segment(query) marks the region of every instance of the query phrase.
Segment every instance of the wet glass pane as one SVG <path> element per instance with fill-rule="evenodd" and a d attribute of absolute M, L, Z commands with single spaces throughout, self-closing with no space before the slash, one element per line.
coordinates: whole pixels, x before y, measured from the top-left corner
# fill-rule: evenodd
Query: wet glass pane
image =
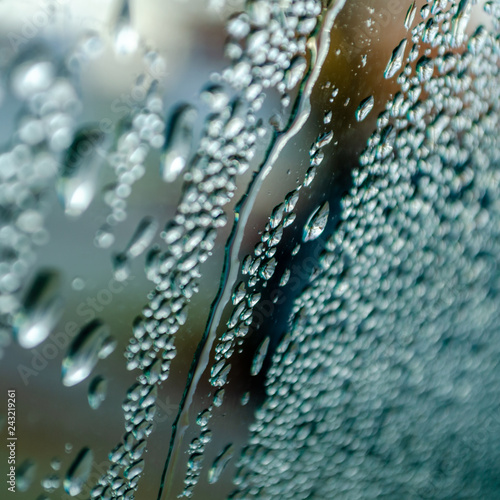
<path fill-rule="evenodd" d="M 285 0 L 129 1 L 5 0 L 0 3 L 0 357 L 3 498 L 14 492 L 19 499 L 91 498 L 156 499 L 497 499 L 500 494 L 499 275 L 500 229 L 499 59 L 500 1 L 463 0 Z"/>

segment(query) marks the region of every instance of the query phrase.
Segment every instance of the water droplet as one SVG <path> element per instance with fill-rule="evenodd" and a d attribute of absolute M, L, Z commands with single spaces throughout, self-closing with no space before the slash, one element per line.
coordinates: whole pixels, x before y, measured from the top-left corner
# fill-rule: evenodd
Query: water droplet
<path fill-rule="evenodd" d="M 73 341 L 62 363 L 62 381 L 65 386 L 69 387 L 78 384 L 88 377 L 97 363 L 99 358 L 99 354 L 109 338 L 109 328 L 100 321 L 96 319 L 87 324 L 83 327 L 78 335 Z"/>
<path fill-rule="evenodd" d="M 158 227 L 157 221 L 153 217 L 147 216 L 141 220 L 124 252 L 129 258 L 135 258 L 142 254 L 151 244 L 156 234 Z"/>
<path fill-rule="evenodd" d="M 64 302 L 59 294 L 60 286 L 60 277 L 58 272 L 53 270 L 46 270 L 38 273 L 33 282 L 23 302 L 22 307 L 14 319 L 14 334 L 20 346 L 29 349 L 35 347 L 44 341 L 58 322 L 62 315 L 64 308 Z"/>
<path fill-rule="evenodd" d="M 255 376 L 259 374 L 261 370 L 267 354 L 270 342 L 270 338 L 266 337 L 261 343 L 257 350 L 252 363 L 251 370 L 251 376 Z"/>
<path fill-rule="evenodd" d="M 98 355 L 99 359 L 105 359 L 111 354 L 114 352 L 117 346 L 117 341 L 114 337 L 110 336 L 109 336 L 104 339 L 104 340 L 101 347 L 98 352 Z"/>
<path fill-rule="evenodd" d="M 269 4 L 265 1 L 261 0 L 248 0 L 246 4 L 246 10 L 253 25 L 259 27 L 265 27 L 269 23 L 271 15 L 271 8 Z"/>
<path fill-rule="evenodd" d="M 78 132 L 66 154 L 61 175 L 58 182 L 57 189 L 66 214 L 72 217 L 77 217 L 87 210 L 94 197 L 100 168 L 106 158 L 109 139 L 101 130 L 94 128 L 84 128 Z"/>
<path fill-rule="evenodd" d="M 329 213 L 329 203 L 325 202 L 313 212 L 309 219 L 304 228 L 303 237 L 303 242 L 311 241 L 316 239 L 322 234 L 326 227 L 328 221 Z"/>
<path fill-rule="evenodd" d="M 115 237 L 108 226 L 105 225 L 98 230 L 94 242 L 95 246 L 99 248 L 108 248 L 115 242 Z"/>
<path fill-rule="evenodd" d="M 399 44 L 394 50 L 388 63 L 383 76 L 387 79 L 391 78 L 401 69 L 406 48 L 407 44 L 407 39 L 403 39 Z"/>
<path fill-rule="evenodd" d="M 300 195 L 299 190 L 295 190 L 289 193 L 288 193 L 286 197 L 285 198 L 285 211 L 289 213 L 293 211 L 299 199 Z"/>
<path fill-rule="evenodd" d="M 264 279 L 264 280 L 268 280 L 273 276 L 277 263 L 275 259 L 276 258 L 272 258 L 260 269 L 259 273 L 260 277 Z"/>
<path fill-rule="evenodd" d="M 280 281 L 280 285 L 281 287 L 286 286 L 287 282 L 288 283 L 290 276 L 291 273 L 289 268 L 286 268 L 284 272 Z"/>
<path fill-rule="evenodd" d="M 322 148 L 329 144 L 332 141 L 333 137 L 333 131 L 329 131 L 329 132 L 319 135 L 316 140 L 315 144 L 316 148 Z"/>
<path fill-rule="evenodd" d="M 140 39 L 139 35 L 132 25 L 130 13 L 129 0 L 125 0 L 122 5 L 122 9 L 116 23 L 114 44 L 115 52 L 120 55 L 128 55 L 133 53 L 138 49 Z"/>
<path fill-rule="evenodd" d="M 80 291 L 84 290 L 85 286 L 85 281 L 80 277 L 75 277 L 72 281 L 71 285 L 74 291 Z"/>
<path fill-rule="evenodd" d="M 210 411 L 208 410 L 203 410 L 198 416 L 196 422 L 200 427 L 206 427 L 212 415 Z"/>
<path fill-rule="evenodd" d="M 356 120 L 359 122 L 363 121 L 368 115 L 372 110 L 374 106 L 374 98 L 373 96 L 369 96 L 362 101 L 356 111 Z"/>
<path fill-rule="evenodd" d="M 75 496 L 81 493 L 88 479 L 91 472 L 93 461 L 93 452 L 88 448 L 83 448 L 79 453 L 70 467 L 64 480 L 64 490 L 71 496 Z"/>
<path fill-rule="evenodd" d="M 58 458 L 56 457 L 52 459 L 50 463 L 51 468 L 56 471 L 60 470 L 61 466 L 61 460 Z"/>
<path fill-rule="evenodd" d="M 250 392 L 246 391 L 242 396 L 240 402 L 242 406 L 243 406 L 247 405 L 250 399 Z"/>
<path fill-rule="evenodd" d="M 52 475 L 42 479 L 41 484 L 42 488 L 49 493 L 54 491 L 60 487 L 61 481 L 58 475 Z"/>
<path fill-rule="evenodd" d="M 106 399 L 108 382 L 102 377 L 97 375 L 91 382 L 89 386 L 88 393 L 88 399 L 90 407 L 95 410 L 99 408 L 102 402 Z"/>
<path fill-rule="evenodd" d="M 130 277 L 131 269 L 131 264 L 129 259 L 125 253 L 121 253 L 113 256 L 112 262 L 113 272 L 113 276 L 115 280 L 120 282 L 126 280 Z"/>
<path fill-rule="evenodd" d="M 234 449 L 231 444 L 226 446 L 222 453 L 217 457 L 208 472 L 208 482 L 211 484 L 217 482 L 224 469 L 228 463 L 231 459 L 234 453 Z"/>
<path fill-rule="evenodd" d="M 416 70 L 418 78 L 420 82 L 424 82 L 430 80 L 433 74 L 434 70 L 434 60 L 430 59 L 425 56 L 422 56 L 417 63 Z"/>
<path fill-rule="evenodd" d="M 225 389 L 219 389 L 214 395 L 213 402 L 214 406 L 219 407 L 222 405 L 225 393 Z"/>
<path fill-rule="evenodd" d="M 212 110 L 220 112 L 226 107 L 229 101 L 229 97 L 222 86 L 218 85 L 210 84 L 203 90 L 200 97 Z"/>
<path fill-rule="evenodd" d="M 13 71 L 11 77 L 11 83 L 12 89 L 15 95 L 22 99 L 27 99 L 38 93 L 45 91 L 51 86 L 55 78 L 55 68 L 52 62 L 48 61 L 40 60 L 38 61 L 30 61 L 17 65 Z"/>
<path fill-rule="evenodd" d="M 196 109 L 190 105 L 185 104 L 178 107 L 173 114 L 167 129 L 166 139 L 162 156 L 161 171 L 163 179 L 167 182 L 173 182 L 185 168 L 192 152 L 193 134 L 193 130 L 197 117 Z"/>
<path fill-rule="evenodd" d="M 427 4 L 421 7 L 420 14 L 421 16 L 424 20 L 429 16 L 431 8 L 429 4 Z"/>
<path fill-rule="evenodd" d="M 290 89 L 294 88 L 299 82 L 302 78 L 307 68 L 307 63 L 306 59 L 302 56 L 296 56 L 292 61 L 288 69 L 285 74 L 285 78 L 286 88 Z"/>
<path fill-rule="evenodd" d="M 412 24 L 415 19 L 415 15 L 417 12 L 417 6 L 415 1 L 413 1 L 409 8 L 405 18 L 405 27 L 408 31 L 410 29 Z"/>
<path fill-rule="evenodd" d="M 460 0 L 457 11 L 452 21 L 452 46 L 457 47 L 464 43 L 466 35 L 466 30 L 470 19 L 472 7 L 472 0 Z"/>
<path fill-rule="evenodd" d="M 30 459 L 26 459 L 21 465 L 17 467 L 16 474 L 16 485 L 19 491 L 24 492 L 28 490 L 33 482 L 36 474 L 36 466 L 35 462 Z"/>

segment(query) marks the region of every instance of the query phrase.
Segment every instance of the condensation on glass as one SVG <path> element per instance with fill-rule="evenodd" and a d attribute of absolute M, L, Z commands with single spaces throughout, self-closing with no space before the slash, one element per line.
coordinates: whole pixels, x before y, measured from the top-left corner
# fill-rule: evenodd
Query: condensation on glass
<path fill-rule="evenodd" d="M 3 1 L 0 5 L 1 44 L 0 265 L 1 378 L 4 389 L 16 389 L 17 439 L 16 488 L 19 498 L 240 499 L 497 499 L 500 494 L 500 305 L 500 180 L 499 107 L 500 1 L 411 1 L 279 0 L 184 2 Z"/>

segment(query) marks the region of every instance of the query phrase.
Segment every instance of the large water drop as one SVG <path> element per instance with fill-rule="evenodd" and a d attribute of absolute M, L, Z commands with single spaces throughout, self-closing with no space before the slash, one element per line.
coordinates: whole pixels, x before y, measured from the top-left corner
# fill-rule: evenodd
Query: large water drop
<path fill-rule="evenodd" d="M 53 270 L 46 270 L 38 273 L 33 282 L 28 292 L 20 310 L 15 316 L 13 329 L 14 335 L 20 345 L 27 349 L 34 348 L 46 339 L 61 317 L 64 309 L 64 302 L 59 293 L 60 287 L 60 277 L 58 272 Z"/>
<path fill-rule="evenodd" d="M 173 182 L 185 168 L 192 152 L 193 134 L 193 130 L 197 116 L 196 109 L 190 105 L 182 105 L 172 114 L 167 132 L 164 150 L 162 155 L 161 170 L 163 179 L 167 182 Z"/>
<path fill-rule="evenodd" d="M 84 326 L 72 343 L 62 363 L 62 381 L 65 386 L 73 386 L 85 380 L 90 374 L 100 358 L 100 354 L 110 339 L 109 328 L 99 320 L 94 320 Z"/>
<path fill-rule="evenodd" d="M 106 146 L 108 142 L 106 134 L 95 128 L 84 128 L 77 133 L 71 146 L 67 151 L 61 175 L 58 184 L 58 191 L 66 214 L 73 217 L 79 216 L 87 210 L 94 197 L 100 169 L 106 157 Z"/>
<path fill-rule="evenodd" d="M 215 460 L 208 472 L 208 482 L 211 484 L 217 482 L 224 469 L 228 463 L 231 459 L 234 453 L 234 447 L 229 443 L 223 451 Z"/>
<path fill-rule="evenodd" d="M 401 68 L 403 63 L 403 60 L 407 44 L 407 39 L 403 39 L 399 44 L 394 50 L 388 63 L 384 73 L 384 78 L 388 79 L 392 78 Z"/>

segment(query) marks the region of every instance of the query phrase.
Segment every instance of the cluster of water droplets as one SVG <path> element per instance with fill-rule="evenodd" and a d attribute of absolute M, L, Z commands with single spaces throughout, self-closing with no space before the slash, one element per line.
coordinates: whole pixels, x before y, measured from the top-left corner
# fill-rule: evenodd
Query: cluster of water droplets
<path fill-rule="evenodd" d="M 56 178 L 63 174 L 62 160 L 64 153 L 71 143 L 81 104 L 73 83 L 57 60 L 49 56 L 49 50 L 41 45 L 37 48 L 31 45 L 17 54 L 12 54 L 6 70 L 9 90 L 20 108 L 17 118 L 17 132 L 0 155 L 0 202 L 3 208 L 3 215 L 0 230 L 0 243 L 2 250 L 2 263 L 0 271 L 0 321 L 6 329 L 13 324 L 19 343 L 25 347 L 34 347 L 47 338 L 52 327 L 59 318 L 62 307 L 62 300 L 49 273 L 43 273 L 26 297 L 20 297 L 20 291 L 36 260 L 36 246 L 45 244 L 49 237 L 44 222 L 50 206 L 48 198 Z M 7 339 L 2 332 L 2 344 L 6 344 Z M 45 285 L 52 290 L 46 295 L 44 289 Z M 34 319 L 32 313 L 38 315 L 39 323 Z M 36 291 L 38 284 L 42 288 Z"/>
<path fill-rule="evenodd" d="M 242 453 L 234 498 L 497 498 L 495 472 L 500 460 L 498 449 L 500 394 L 498 390 L 498 269 L 500 213 L 496 198 L 500 184 L 497 166 L 500 160 L 497 130 L 499 105 L 498 70 L 499 2 L 488 2 L 484 9 L 492 15 L 493 31 L 480 26 L 469 39 L 465 32 L 473 1 L 450 2 L 435 0 L 421 10 L 424 20 L 411 29 L 414 46 L 407 55 L 405 41 L 396 47 L 386 70 L 387 79 L 398 75 L 400 91 L 378 118 L 378 127 L 361 159 L 350 194 L 342 202 L 341 223 L 327 244 L 312 281 L 294 305 L 293 325 L 275 352 L 267 380 L 267 399 L 257 413 L 248 447 Z M 410 29 L 416 16 L 414 3 L 404 24 Z M 452 50 L 467 41 L 464 53 Z"/>
<path fill-rule="evenodd" d="M 185 186 L 174 218 L 160 235 L 168 246 L 165 252 L 155 247 L 147 254 L 146 275 L 156 285 L 149 297 L 150 301 L 134 324 L 134 336 L 126 350 L 127 369 L 139 368 L 144 372 L 138 378 L 137 391 L 150 395 L 156 385 L 168 378 L 171 362 L 176 354 L 173 336 L 186 321 L 189 301 L 197 291 L 201 264 L 207 260 L 213 248 L 218 228 L 226 224 L 227 218 L 223 208 L 232 198 L 236 189 L 236 179 L 247 170 L 255 154 L 257 138 L 265 131 L 255 116 L 265 101 L 264 88 L 275 87 L 282 93 L 296 86 L 306 70 L 305 59 L 296 59 L 305 53 L 307 38 L 316 25 L 321 9 L 320 1 L 296 2 L 288 7 L 291 11 L 285 16 L 281 4 L 253 1 L 248 3 L 246 12 L 229 21 L 228 28 L 230 38 L 225 49 L 233 63 L 202 90 L 201 97 L 210 107 L 197 148 L 193 147 L 193 140 L 196 112 L 191 105 L 182 105 L 173 113 L 167 128 L 161 168 L 163 179 L 169 183 L 182 175 Z M 114 464 L 92 493 L 93 498 L 122 497 L 134 491 L 143 466 L 142 459 L 135 458 L 134 449 L 145 449 L 145 442 L 152 428 L 151 420 L 155 409 L 153 396 L 146 400 L 153 402 L 146 408 L 141 405 L 142 398 L 134 399 L 129 395 L 124 404 L 127 431 L 117 449 L 124 452 L 110 454 Z M 274 265 L 272 258 L 258 274 L 264 280 L 273 275 Z M 118 480 L 125 482 L 117 489 L 112 486 Z M 118 476 L 119 469 L 125 469 L 124 478 Z"/>
<path fill-rule="evenodd" d="M 165 125 L 163 117 L 164 110 L 163 97 L 158 80 L 154 79 L 151 75 L 165 74 L 165 62 L 160 54 L 150 51 L 143 56 L 147 66 L 147 71 L 139 77 L 130 94 L 136 98 L 144 96 L 134 107 L 120 125 L 120 132 L 115 149 L 109 153 L 108 158 L 116 177 L 116 182 L 106 187 L 104 191 L 104 201 L 111 207 L 111 212 L 107 217 L 105 225 L 98 230 L 95 242 L 98 247 L 107 248 L 114 242 L 113 227 L 127 218 L 126 199 L 131 195 L 134 183 L 143 177 L 145 173 L 145 162 L 151 149 L 161 149 L 165 142 Z"/>
<path fill-rule="evenodd" d="M 301 185 L 288 193 L 283 202 L 275 206 L 263 231 L 260 240 L 255 246 L 253 252 L 244 257 L 241 268 L 241 279 L 234 287 L 231 298 L 231 308 L 225 328 L 220 335 L 214 348 L 214 361 L 210 369 L 209 381 L 214 389 L 212 404 L 198 415 L 197 422 L 203 429 L 203 433 L 190 444 L 190 456 L 184 481 L 185 487 L 182 496 L 191 498 L 201 473 L 205 450 L 209 441 L 202 438 L 207 429 L 208 423 L 218 407 L 224 412 L 223 402 L 225 389 L 231 369 L 231 358 L 236 350 L 241 347 L 252 326 L 255 308 L 259 303 L 269 280 L 273 277 L 277 266 L 276 253 L 283 238 L 285 229 L 293 224 L 296 218 L 296 207 L 302 192 L 311 185 L 318 169 L 324 158 L 323 148 L 331 143 L 334 134 L 330 131 L 319 135 L 309 151 L 309 160 L 310 166 Z M 325 202 L 312 212 L 304 227 L 302 241 L 307 242 L 316 239 L 321 235 L 327 225 L 329 214 L 329 203 Z M 265 336 L 255 352 L 250 372 L 250 376 L 257 376 L 261 371 L 269 349 L 270 338 Z M 225 449 L 215 460 L 208 473 L 209 483 L 215 483 L 234 453 L 232 445 L 227 445 L 231 452 L 230 457 Z M 281 286 L 285 286 L 291 271 L 286 269 L 280 281 Z M 242 404 L 247 404 L 248 394 L 242 398 Z M 300 248 L 295 248 L 294 253 L 298 252 Z"/>

